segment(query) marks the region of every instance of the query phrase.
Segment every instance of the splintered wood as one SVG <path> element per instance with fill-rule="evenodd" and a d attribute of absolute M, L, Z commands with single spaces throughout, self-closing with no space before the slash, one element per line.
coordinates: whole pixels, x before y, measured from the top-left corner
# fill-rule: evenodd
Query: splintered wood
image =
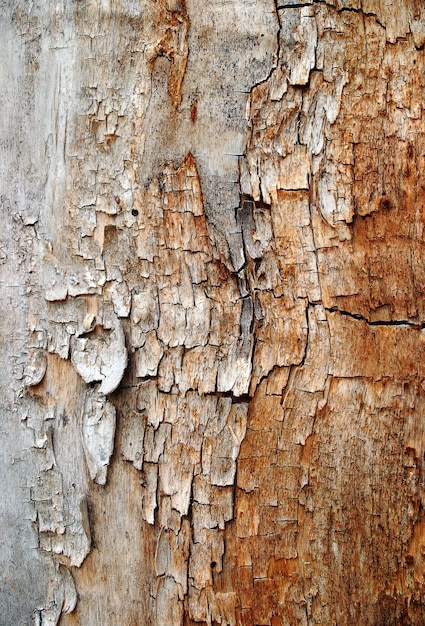
<path fill-rule="evenodd" d="M 425 394 L 425 132 L 423 123 L 425 10 L 413 0 L 389 4 L 383 0 L 276 1 L 238 2 L 179 0 L 117 2 L 47 3 L 45 8 L 6 2 L 3 90 L 11 95 L 4 105 L 11 122 L 2 128 L 0 145 L 5 158 L 4 230 L 0 235 L 3 325 L 5 374 L 2 416 L 7 434 L 0 457 L 5 474 L 2 532 L 7 539 L 0 563 L 5 573 L 12 554 L 18 564 L 1 578 L 0 609 L 5 626 L 31 622 L 40 626 L 156 626 L 419 625 L 425 623 L 424 428 Z M 28 579 L 37 581 L 23 601 Z"/>

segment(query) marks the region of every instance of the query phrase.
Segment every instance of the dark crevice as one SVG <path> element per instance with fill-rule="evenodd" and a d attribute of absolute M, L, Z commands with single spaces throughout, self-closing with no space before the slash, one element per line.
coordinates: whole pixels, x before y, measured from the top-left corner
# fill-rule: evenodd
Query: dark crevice
<path fill-rule="evenodd" d="M 339 10 L 339 12 L 351 12 L 363 15 L 364 17 L 368 17 L 373 19 L 383 30 L 386 30 L 386 26 L 379 20 L 377 15 L 374 13 L 366 12 L 362 11 L 364 10 L 347 7 L 344 7 Z"/>
<path fill-rule="evenodd" d="M 336 307 L 332 307 L 326 308 L 325 306 L 325 310 L 330 313 L 338 313 L 344 316 L 349 317 L 358 321 L 362 321 L 366 322 L 369 326 L 406 326 L 420 330 L 425 328 L 425 322 L 421 323 L 409 321 L 410 320 L 382 320 L 372 321 L 360 314 L 348 311 L 342 310 Z"/>
<path fill-rule="evenodd" d="M 278 0 L 274 0 L 276 18 L 278 23 L 276 55 L 276 60 L 273 64 L 267 76 L 262 80 L 257 83 L 253 84 L 249 92 L 249 96 L 251 95 L 253 90 L 261 85 L 265 84 L 270 80 L 272 75 L 279 65 L 279 61 L 281 53 L 280 37 L 282 26 L 281 20 L 279 14 L 279 9 Z"/>
<path fill-rule="evenodd" d="M 251 196 L 247 194 L 242 193 L 240 197 L 240 207 L 241 205 L 242 207 L 245 202 L 253 202 L 257 208 L 265 209 L 270 210 L 271 208 L 271 204 L 267 203 L 262 200 L 256 200 Z"/>
<path fill-rule="evenodd" d="M 293 387 L 294 379 L 297 371 L 298 365 L 294 364 L 290 366 L 290 370 L 287 382 L 281 393 L 280 406 L 284 405 L 287 396 L 289 392 Z M 282 426 L 284 421 L 285 420 L 282 420 Z"/>
<path fill-rule="evenodd" d="M 350 12 L 360 14 L 366 17 L 370 17 L 374 19 L 385 31 L 387 27 L 379 20 L 377 14 L 373 12 L 365 12 L 362 8 L 350 7 L 342 7 L 338 9 L 332 4 L 325 0 L 313 0 L 305 2 L 296 2 L 292 3 L 291 0 L 288 0 L 288 3 L 280 3 L 276 0 L 276 6 L 278 11 L 290 9 L 298 9 L 308 7 L 312 7 L 316 5 L 320 5 L 328 7 L 331 9 L 335 9 L 338 13 L 346 12 Z"/>
<path fill-rule="evenodd" d="M 205 398 L 212 397 L 216 397 L 217 399 L 224 398 L 229 398 L 232 400 L 232 404 L 240 404 L 249 403 L 252 398 L 250 394 L 246 393 L 238 395 L 235 395 L 233 391 L 217 391 L 217 390 L 200 393 L 197 388 L 188 388 L 183 395 L 190 393 L 196 393 Z M 143 383 L 151 381 L 158 381 L 158 375 L 154 376 L 145 376 L 137 378 L 138 382 L 134 385 L 120 386 L 120 389 L 136 389 Z M 182 392 L 180 391 L 165 390 L 158 387 L 158 392 L 163 395 L 176 397 Z M 140 413 L 146 412 L 146 409 L 144 408 L 136 410 Z"/>
<path fill-rule="evenodd" d="M 307 334 L 305 343 L 304 352 L 300 365 L 302 367 L 305 363 L 308 351 L 310 339 L 310 335 L 309 314 L 309 308 L 311 307 L 306 307 L 305 311 L 306 319 Z"/>
<path fill-rule="evenodd" d="M 225 397 L 231 398 L 232 402 L 232 404 L 246 404 L 250 402 L 252 398 L 251 397 L 248 393 L 239 395 L 240 396 L 235 396 L 233 392 L 229 391 L 225 392 L 214 392 L 210 394 L 204 394 L 207 395 L 211 395 L 215 396 L 219 398 L 227 398 Z"/>
<path fill-rule="evenodd" d="M 306 7 L 311 6 L 313 5 L 313 1 L 309 2 L 299 3 L 281 4 L 277 3 L 277 8 L 278 10 L 282 10 L 296 8 L 302 8 Z M 315 2 L 316 5 L 320 2 Z"/>
<path fill-rule="evenodd" d="M 149 381 L 155 381 L 158 379 L 158 375 L 151 375 L 137 376 L 136 374 L 135 378 L 141 383 Z M 169 392 L 161 392 L 164 393 L 171 393 Z"/>

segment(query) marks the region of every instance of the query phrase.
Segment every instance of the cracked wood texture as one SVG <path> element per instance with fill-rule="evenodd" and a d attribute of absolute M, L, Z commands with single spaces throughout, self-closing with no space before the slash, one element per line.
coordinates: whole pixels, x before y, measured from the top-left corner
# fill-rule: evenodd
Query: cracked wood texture
<path fill-rule="evenodd" d="M 0 236 L 2 395 L 0 516 L 0 613 L 3 626 L 171 626 L 420 625 L 425 623 L 424 423 L 425 399 L 425 183 L 424 70 L 425 9 L 419 0 L 338 0 L 299 2 L 292 0 L 0 0 L 2 42 L 0 149 L 2 225 Z"/>

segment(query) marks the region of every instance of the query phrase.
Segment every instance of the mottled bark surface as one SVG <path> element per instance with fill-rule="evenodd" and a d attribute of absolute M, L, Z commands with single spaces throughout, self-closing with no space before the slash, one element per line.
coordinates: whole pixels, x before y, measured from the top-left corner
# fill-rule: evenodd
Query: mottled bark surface
<path fill-rule="evenodd" d="M 0 234 L 3 386 L 0 507 L 1 623 L 9 625 L 68 626 L 193 626 L 197 624 L 238 626 L 423 624 L 425 620 L 425 532 L 423 518 L 425 372 L 424 303 L 425 141 L 423 124 L 425 11 L 417 1 L 337 0 L 333 2 L 148 0 L 24 2 L 2 1 L 1 153 L 3 229 Z"/>

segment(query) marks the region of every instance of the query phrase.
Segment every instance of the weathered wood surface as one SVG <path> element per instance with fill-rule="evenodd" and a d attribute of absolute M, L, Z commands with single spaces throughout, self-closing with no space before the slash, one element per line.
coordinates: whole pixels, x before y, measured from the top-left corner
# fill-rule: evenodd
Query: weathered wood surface
<path fill-rule="evenodd" d="M 425 536 L 423 518 L 425 373 L 424 306 L 425 139 L 423 123 L 425 11 L 417 1 L 337 0 L 330 2 L 183 0 L 1 2 L 1 163 L 3 226 L 0 235 L 3 381 L 1 466 L 1 624 L 46 626 L 193 625 L 424 624 Z"/>

